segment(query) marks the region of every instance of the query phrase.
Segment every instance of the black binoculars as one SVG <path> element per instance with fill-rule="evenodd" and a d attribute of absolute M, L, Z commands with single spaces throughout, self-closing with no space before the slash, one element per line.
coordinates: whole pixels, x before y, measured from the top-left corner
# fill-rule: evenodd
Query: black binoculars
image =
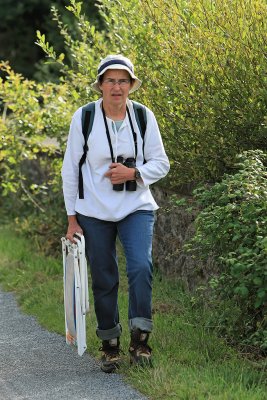
<path fill-rule="evenodd" d="M 127 158 L 124 162 L 124 160 L 122 156 L 118 156 L 117 159 L 117 163 L 120 163 L 124 165 L 129 168 L 135 168 L 136 164 L 135 159 L 133 158 Z M 130 180 L 125 183 L 126 189 L 128 191 L 136 191 L 136 189 L 137 185 L 135 180 Z M 120 184 L 114 184 L 113 186 L 113 190 L 118 191 L 123 191 L 124 187 L 124 183 Z"/>

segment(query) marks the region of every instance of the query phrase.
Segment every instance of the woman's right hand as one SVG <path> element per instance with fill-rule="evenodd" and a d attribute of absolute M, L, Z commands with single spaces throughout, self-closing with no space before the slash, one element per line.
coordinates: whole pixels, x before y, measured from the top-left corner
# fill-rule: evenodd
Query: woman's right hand
<path fill-rule="evenodd" d="M 83 235 L 83 231 L 79 224 L 78 223 L 75 215 L 71 215 L 73 216 L 68 216 L 68 229 L 66 234 L 66 238 L 72 242 L 72 243 L 76 243 L 74 236 L 75 233 L 79 233 L 82 235 Z"/>

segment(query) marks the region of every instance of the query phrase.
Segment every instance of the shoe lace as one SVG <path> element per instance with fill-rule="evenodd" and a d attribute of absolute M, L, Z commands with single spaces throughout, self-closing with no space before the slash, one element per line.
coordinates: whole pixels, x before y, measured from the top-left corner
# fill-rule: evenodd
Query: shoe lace
<path fill-rule="evenodd" d="M 103 351 L 105 354 L 117 356 L 115 355 L 124 354 L 125 354 L 121 348 L 117 347 L 109 346 L 110 347 L 104 346 L 100 346 L 99 349 L 99 351 Z"/>
<path fill-rule="evenodd" d="M 152 350 L 150 346 L 146 343 L 141 341 L 140 341 L 133 343 L 130 347 L 134 349 L 134 350 L 144 354 L 151 354 Z"/>

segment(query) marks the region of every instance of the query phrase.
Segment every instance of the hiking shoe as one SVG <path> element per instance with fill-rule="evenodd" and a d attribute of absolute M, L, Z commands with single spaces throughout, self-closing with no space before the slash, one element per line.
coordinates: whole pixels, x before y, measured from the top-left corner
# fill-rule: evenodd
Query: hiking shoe
<path fill-rule="evenodd" d="M 137 364 L 143 366 L 152 366 L 152 356 L 151 354 L 152 350 L 148 344 L 147 343 L 149 337 L 149 333 L 147 332 L 141 331 L 140 329 L 136 329 L 131 332 L 131 340 L 129 349 L 130 357 L 130 363 L 133 364 Z"/>
<path fill-rule="evenodd" d="M 120 360 L 120 345 L 119 338 L 113 338 L 115 339 L 106 340 L 102 341 L 102 348 L 101 346 L 99 350 L 104 352 L 101 358 L 101 370 L 106 373 L 110 373 L 115 371 L 115 370 L 119 368 Z"/>

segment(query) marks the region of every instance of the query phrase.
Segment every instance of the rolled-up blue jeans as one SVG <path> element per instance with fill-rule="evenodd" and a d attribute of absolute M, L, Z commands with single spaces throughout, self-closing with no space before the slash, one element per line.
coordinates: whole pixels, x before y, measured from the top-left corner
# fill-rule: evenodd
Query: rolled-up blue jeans
<path fill-rule="evenodd" d="M 120 336 L 121 332 L 121 326 L 119 322 L 118 297 L 119 278 L 118 265 L 116 251 L 116 237 L 118 236 L 123 247 L 126 259 L 126 263 L 129 291 L 129 301 L 128 314 L 130 331 L 138 328 L 143 331 L 152 332 L 152 273 L 153 269 L 152 260 L 152 244 L 154 220 L 154 211 L 138 210 L 117 222 L 105 221 L 79 214 L 77 214 L 77 219 L 83 231 L 86 245 L 86 254 L 89 261 L 92 280 L 92 287 L 94 298 L 95 311 L 98 323 L 97 332 L 97 336 L 102 340 L 108 340 Z"/>

